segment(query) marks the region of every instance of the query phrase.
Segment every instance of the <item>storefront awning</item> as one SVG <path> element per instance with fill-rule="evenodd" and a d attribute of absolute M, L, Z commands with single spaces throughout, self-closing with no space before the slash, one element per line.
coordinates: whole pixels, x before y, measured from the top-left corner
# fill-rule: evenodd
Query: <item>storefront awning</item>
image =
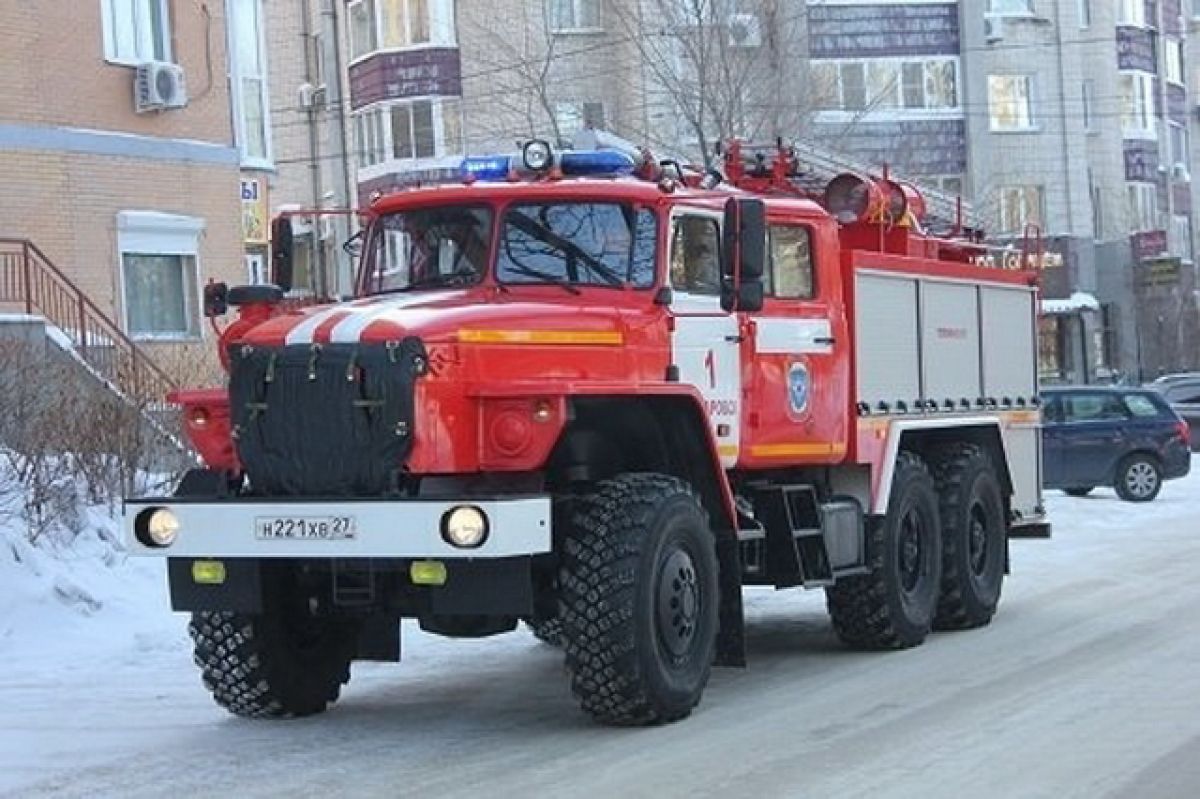
<path fill-rule="evenodd" d="M 1042 299 L 1041 304 L 1041 310 L 1044 315 L 1066 315 L 1087 312 L 1095 312 L 1100 310 L 1100 304 L 1094 295 L 1084 292 L 1075 292 L 1069 298 L 1061 299 Z"/>

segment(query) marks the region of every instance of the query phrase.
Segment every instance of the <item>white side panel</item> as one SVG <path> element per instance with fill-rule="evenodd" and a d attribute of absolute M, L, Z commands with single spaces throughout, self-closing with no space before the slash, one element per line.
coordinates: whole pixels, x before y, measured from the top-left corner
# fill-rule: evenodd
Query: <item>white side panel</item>
<path fill-rule="evenodd" d="M 1004 430 L 1004 440 L 1010 472 L 1014 486 L 1014 493 L 1012 499 L 1012 509 L 1027 519 L 1034 518 L 1040 515 L 1037 510 L 1042 504 L 1041 492 L 1040 431 L 1037 424 L 1012 426 Z"/>
<path fill-rule="evenodd" d="M 1024 398 L 1028 400 L 1036 395 L 1036 362 L 1037 344 L 1035 337 L 1036 296 L 1032 290 L 1019 287 L 988 287 L 981 288 L 983 336 L 983 369 L 984 395 L 998 400 Z"/>
<path fill-rule="evenodd" d="M 856 299 L 855 312 L 858 400 L 867 403 L 874 409 L 882 401 L 893 407 L 897 401 L 911 403 L 920 396 L 920 373 L 917 280 L 910 277 L 858 273 L 856 277 Z"/>
<path fill-rule="evenodd" d="M 680 382 L 695 387 L 705 399 L 705 405 L 722 463 L 726 468 L 736 465 L 739 451 L 740 431 L 741 374 L 738 320 L 730 315 L 692 316 L 681 315 L 674 318 L 675 329 L 672 338 L 672 359 L 679 370 Z"/>
<path fill-rule="evenodd" d="M 981 396 L 978 288 L 970 284 L 922 280 L 921 285 L 922 367 L 924 376 L 922 396 L 938 403 L 939 408 L 945 409 L 945 402 L 950 401 L 956 409 L 963 409 L 962 400 L 972 403 Z"/>
<path fill-rule="evenodd" d="M 816 319 L 760 317 L 755 320 L 755 340 L 756 352 L 763 354 L 831 354 L 833 350 L 832 327 L 829 318 Z"/>

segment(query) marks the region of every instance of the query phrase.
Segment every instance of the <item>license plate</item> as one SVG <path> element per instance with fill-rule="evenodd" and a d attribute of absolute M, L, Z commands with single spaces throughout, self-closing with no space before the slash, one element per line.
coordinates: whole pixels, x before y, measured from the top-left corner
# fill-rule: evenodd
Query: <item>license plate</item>
<path fill-rule="evenodd" d="M 258 540 L 314 540 L 321 541 L 355 539 L 357 532 L 356 518 L 352 516 L 287 516 L 285 517 L 256 517 L 255 522 L 255 535 Z"/>

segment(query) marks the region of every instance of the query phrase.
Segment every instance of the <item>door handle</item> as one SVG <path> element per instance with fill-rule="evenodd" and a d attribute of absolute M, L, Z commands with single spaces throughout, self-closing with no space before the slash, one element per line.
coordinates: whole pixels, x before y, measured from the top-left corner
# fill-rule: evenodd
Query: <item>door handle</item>
<path fill-rule="evenodd" d="M 728 335 L 724 337 L 726 342 L 731 343 L 740 343 L 745 340 L 745 336 L 741 335 Z"/>
<path fill-rule="evenodd" d="M 819 345 L 825 345 L 832 346 L 836 344 L 836 339 L 831 336 L 820 336 L 812 338 L 812 343 Z"/>

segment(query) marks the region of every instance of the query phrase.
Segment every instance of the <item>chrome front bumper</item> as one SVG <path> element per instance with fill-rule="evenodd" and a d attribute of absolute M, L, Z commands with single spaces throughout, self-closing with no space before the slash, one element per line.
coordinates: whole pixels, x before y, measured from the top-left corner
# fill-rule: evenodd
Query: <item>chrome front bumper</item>
<path fill-rule="evenodd" d="M 398 558 L 402 559 L 501 558 L 545 553 L 551 550 L 550 497 L 538 496 L 513 499 L 353 500 L 331 502 L 298 500 L 284 501 L 230 500 L 163 498 L 130 500 L 125 503 L 122 525 L 123 534 L 129 553 L 141 556 L 208 558 Z M 318 519 L 353 517 L 355 534 L 352 538 L 292 537 L 265 537 L 259 534 L 265 519 Z M 470 549 L 456 548 L 441 538 L 442 517 L 449 511 L 465 504 L 479 509 L 488 517 L 489 535 L 481 547 Z M 176 540 L 167 547 L 148 547 L 136 534 L 137 519 L 144 511 L 168 508 L 180 522 Z"/>

